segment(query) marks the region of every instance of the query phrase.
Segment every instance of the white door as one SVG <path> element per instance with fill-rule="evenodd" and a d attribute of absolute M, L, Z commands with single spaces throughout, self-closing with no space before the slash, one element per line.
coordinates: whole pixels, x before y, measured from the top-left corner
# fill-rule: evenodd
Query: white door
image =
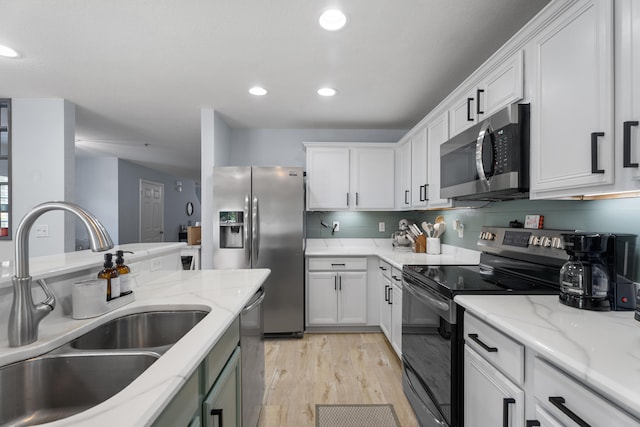
<path fill-rule="evenodd" d="M 367 272 L 343 272 L 338 274 L 338 290 L 339 294 L 338 315 L 338 323 L 351 324 L 366 324 L 367 320 L 367 314 L 366 310 L 367 304 L 367 298 L 366 294 L 367 284 Z"/>
<path fill-rule="evenodd" d="M 381 274 L 380 277 L 379 292 L 383 294 L 380 299 L 380 327 L 389 342 L 391 342 L 392 335 L 391 326 L 391 306 L 389 303 L 390 293 L 392 292 L 392 288 L 390 280 Z"/>
<path fill-rule="evenodd" d="M 320 325 L 335 324 L 338 322 L 337 313 L 337 298 L 338 277 L 336 273 L 332 272 L 308 272 L 307 295 L 307 325 Z"/>
<path fill-rule="evenodd" d="M 410 138 L 397 148 L 396 176 L 398 185 L 396 194 L 397 200 L 397 207 L 401 209 L 406 209 L 411 207 L 411 152 L 412 148 Z"/>
<path fill-rule="evenodd" d="M 391 300 L 392 305 L 391 324 L 392 331 L 391 334 L 392 338 L 391 343 L 399 358 L 403 357 L 402 356 L 402 288 L 395 283 L 392 285 Z"/>
<path fill-rule="evenodd" d="M 428 158 L 429 194 L 428 207 L 450 207 L 451 203 L 450 199 L 442 199 L 440 196 L 440 145 L 447 141 L 449 134 L 448 111 L 444 112 L 429 122 L 427 126 Z"/>
<path fill-rule="evenodd" d="M 395 150 L 392 146 L 383 148 L 358 148 L 352 149 L 352 200 L 351 206 L 357 209 L 381 209 L 392 210 L 394 206 L 395 170 Z"/>
<path fill-rule="evenodd" d="M 325 148 L 321 147 L 308 147 L 306 159 L 307 171 L 307 209 L 348 209 L 350 205 L 349 191 L 350 185 L 349 179 L 350 169 L 350 153 L 348 148 L 336 147 Z"/>
<path fill-rule="evenodd" d="M 428 154 L 427 153 L 427 130 L 423 127 L 412 137 L 411 142 L 412 146 L 411 151 L 411 190 L 412 207 L 426 207 L 429 196 L 427 169 Z"/>
<path fill-rule="evenodd" d="M 157 242 L 162 242 L 164 239 L 164 232 L 163 228 L 164 220 L 164 184 L 144 180 L 140 180 L 140 242 L 144 243 Z"/>

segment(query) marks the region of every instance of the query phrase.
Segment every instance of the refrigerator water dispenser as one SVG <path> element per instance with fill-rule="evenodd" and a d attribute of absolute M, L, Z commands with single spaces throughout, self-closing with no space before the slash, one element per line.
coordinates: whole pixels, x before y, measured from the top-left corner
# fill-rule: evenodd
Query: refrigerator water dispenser
<path fill-rule="evenodd" d="M 244 248 L 244 241 L 243 236 L 244 232 L 243 211 L 220 211 L 219 216 L 220 248 Z"/>

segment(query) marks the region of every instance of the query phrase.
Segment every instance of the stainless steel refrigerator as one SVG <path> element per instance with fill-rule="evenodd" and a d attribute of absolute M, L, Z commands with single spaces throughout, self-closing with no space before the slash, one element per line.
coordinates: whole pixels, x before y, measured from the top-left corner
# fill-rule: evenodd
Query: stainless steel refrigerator
<path fill-rule="evenodd" d="M 304 330 L 304 238 L 303 234 L 304 212 L 304 188 L 302 167 L 218 167 L 213 170 L 214 237 L 213 267 L 217 269 L 248 268 L 268 268 L 272 271 L 264 286 L 266 295 L 263 303 L 264 317 L 264 331 L 266 335 L 288 335 L 301 336 Z"/>

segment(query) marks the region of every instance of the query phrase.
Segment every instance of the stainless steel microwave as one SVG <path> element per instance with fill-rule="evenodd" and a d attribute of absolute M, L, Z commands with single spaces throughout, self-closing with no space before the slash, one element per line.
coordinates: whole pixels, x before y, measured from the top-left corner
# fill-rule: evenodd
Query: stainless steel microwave
<path fill-rule="evenodd" d="M 454 137 L 440 146 L 441 197 L 462 200 L 504 200 L 528 197 L 529 185 L 529 143 L 530 137 L 529 104 L 514 104 L 503 109 Z"/>

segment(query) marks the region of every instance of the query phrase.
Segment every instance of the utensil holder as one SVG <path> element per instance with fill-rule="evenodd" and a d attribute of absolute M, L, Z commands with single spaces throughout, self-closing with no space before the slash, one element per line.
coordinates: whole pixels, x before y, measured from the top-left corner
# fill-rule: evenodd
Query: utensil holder
<path fill-rule="evenodd" d="M 415 252 L 418 253 L 425 253 L 427 249 L 427 240 L 425 235 L 424 234 L 416 237 L 415 242 Z"/>
<path fill-rule="evenodd" d="M 72 284 L 72 318 L 77 319 L 83 319 L 96 317 L 109 312 L 130 303 L 134 301 L 135 297 L 133 292 L 123 296 L 106 301 L 106 280 L 102 279 L 90 279 L 76 282 Z"/>
<path fill-rule="evenodd" d="M 439 238 L 427 238 L 426 241 L 426 250 L 427 254 L 435 255 L 439 255 L 441 252 L 441 242 Z"/>

